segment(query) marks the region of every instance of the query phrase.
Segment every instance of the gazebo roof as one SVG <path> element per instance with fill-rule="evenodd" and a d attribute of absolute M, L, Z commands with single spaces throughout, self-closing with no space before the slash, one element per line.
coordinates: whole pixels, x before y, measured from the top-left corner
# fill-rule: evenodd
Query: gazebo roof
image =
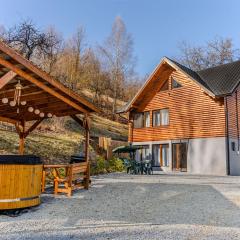
<path fill-rule="evenodd" d="M 14 122 L 15 121 L 26 121 L 39 120 L 41 117 L 33 112 L 29 112 L 27 108 L 32 107 L 38 109 L 45 114 L 50 113 L 59 117 L 68 115 L 73 116 L 82 113 L 100 112 L 93 104 L 77 94 L 73 91 L 51 77 L 45 72 L 31 62 L 26 59 L 17 52 L 1 41 L 0 42 L 0 121 Z M 20 107 L 19 113 L 17 113 L 17 106 L 12 107 L 8 104 L 1 103 L 3 98 L 8 98 L 10 102 L 14 97 L 15 87 L 19 80 L 22 86 L 21 101 L 27 101 L 26 105 Z"/>

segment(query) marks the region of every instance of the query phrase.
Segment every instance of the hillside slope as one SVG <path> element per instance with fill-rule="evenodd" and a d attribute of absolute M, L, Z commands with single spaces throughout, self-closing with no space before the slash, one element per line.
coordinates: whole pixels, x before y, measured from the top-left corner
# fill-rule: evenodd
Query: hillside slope
<path fill-rule="evenodd" d="M 67 118 L 65 121 L 65 127 L 56 131 L 44 130 L 48 128 L 41 127 L 40 130 L 37 130 L 30 134 L 26 140 L 25 149 L 25 154 L 34 154 L 42 157 L 45 162 L 52 162 L 56 163 L 69 161 L 69 157 L 73 154 L 79 153 L 83 149 L 84 131 L 75 122 Z M 103 136 L 110 137 L 113 139 L 124 141 L 127 141 L 127 125 L 121 124 L 101 117 L 93 114 L 90 134 L 92 137 L 99 136 Z M 0 130 L 0 154 L 18 154 L 18 137 L 16 133 L 12 131 L 6 130 Z M 49 124 L 43 124 L 45 126 Z"/>

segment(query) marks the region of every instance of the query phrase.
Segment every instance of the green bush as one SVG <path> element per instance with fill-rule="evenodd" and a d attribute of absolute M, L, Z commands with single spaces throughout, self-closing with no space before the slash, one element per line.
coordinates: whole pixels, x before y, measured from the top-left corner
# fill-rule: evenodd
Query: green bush
<path fill-rule="evenodd" d="M 107 172 L 106 167 L 106 163 L 105 159 L 101 156 L 97 156 L 96 161 L 95 163 L 91 165 L 91 175 L 102 174 Z"/>
<path fill-rule="evenodd" d="M 121 172 L 125 170 L 124 164 L 123 163 L 120 159 L 116 158 L 113 158 L 109 160 L 105 160 L 102 156 L 98 156 L 96 159 L 96 160 L 95 164 L 92 164 L 91 167 L 91 175 L 104 174 L 104 173 L 113 172 Z"/>
<path fill-rule="evenodd" d="M 107 170 L 109 172 L 121 172 L 125 170 L 124 164 L 123 164 L 122 160 L 119 159 L 114 157 L 115 158 L 113 158 L 108 161 L 108 165 Z"/>

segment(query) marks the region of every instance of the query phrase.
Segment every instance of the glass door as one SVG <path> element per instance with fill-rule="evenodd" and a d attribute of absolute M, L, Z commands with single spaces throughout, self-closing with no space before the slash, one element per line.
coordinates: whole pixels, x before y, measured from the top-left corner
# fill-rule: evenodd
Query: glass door
<path fill-rule="evenodd" d="M 155 167 L 160 167 L 160 145 L 154 144 L 156 145 L 151 146 L 153 147 L 152 151 L 153 149 L 153 160 L 152 165 Z"/>
<path fill-rule="evenodd" d="M 153 147 L 153 166 L 156 167 L 168 167 L 169 165 L 169 144 L 154 144 Z"/>

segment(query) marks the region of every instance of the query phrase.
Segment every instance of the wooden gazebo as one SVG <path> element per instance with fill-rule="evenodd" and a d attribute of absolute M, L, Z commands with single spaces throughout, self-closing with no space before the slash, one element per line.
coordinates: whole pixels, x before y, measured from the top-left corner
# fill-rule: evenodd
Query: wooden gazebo
<path fill-rule="evenodd" d="M 1 41 L 0 42 L 0 121 L 14 124 L 19 137 L 19 155 L 11 155 L 13 156 L 2 155 L 0 160 L 0 210 L 5 209 L 14 209 L 38 205 L 40 203 L 41 183 L 41 179 L 43 176 L 42 189 L 45 185 L 43 170 L 43 166 L 38 160 L 37 155 L 33 160 L 31 156 L 20 156 L 24 154 L 24 143 L 27 136 L 45 119 L 54 116 L 58 117 L 69 116 L 85 129 L 85 156 L 84 163 L 74 164 L 68 165 L 68 174 L 80 173 L 84 172 L 84 187 L 88 190 L 89 178 L 89 133 L 90 123 L 89 115 L 93 112 L 98 112 L 98 110 L 94 105 L 65 86 L 61 83 L 50 76 L 31 62 L 27 60 L 17 52 Z M 63 179 L 54 178 L 55 187 L 55 193 L 64 192 L 70 196 L 73 188 L 72 179 L 69 174 L 69 182 L 64 183 L 65 189 L 58 188 L 58 181 L 63 181 Z M 84 115 L 79 119 L 78 114 Z"/>
<path fill-rule="evenodd" d="M 89 115 L 90 113 L 99 111 L 94 105 L 68 88 L 58 81 L 49 76 L 48 74 L 26 59 L 17 52 L 1 41 L 0 42 L 0 121 L 14 124 L 19 137 L 19 153 L 24 155 L 24 142 L 26 137 L 46 118 L 54 116 L 58 117 L 69 116 L 77 122 L 82 127 L 86 129 L 86 142 L 85 147 L 86 161 L 88 161 L 89 131 Z M 20 97 L 16 101 L 16 93 L 17 85 L 20 85 Z M 26 122 L 30 122 L 33 124 L 27 130 L 26 128 Z M 82 121 L 76 114 L 83 114 L 84 116 Z"/>

